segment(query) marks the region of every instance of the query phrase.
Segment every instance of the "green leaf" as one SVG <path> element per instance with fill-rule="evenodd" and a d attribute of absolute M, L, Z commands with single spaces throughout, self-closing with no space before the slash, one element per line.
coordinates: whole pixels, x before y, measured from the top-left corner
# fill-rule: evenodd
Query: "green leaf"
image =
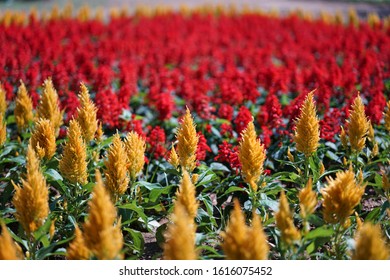
<path fill-rule="evenodd" d="M 341 162 L 338 156 L 333 152 L 329 150 L 327 150 L 326 155 L 327 157 L 337 162 L 341 163 Z"/>
<path fill-rule="evenodd" d="M 124 228 L 124 231 L 126 231 L 130 234 L 133 244 L 133 249 L 138 250 L 136 251 L 142 252 L 144 249 L 144 240 L 143 236 L 141 232 L 130 228 Z"/>
<path fill-rule="evenodd" d="M 218 179 L 218 175 L 217 177 L 215 173 L 211 173 L 213 174 L 209 174 L 202 177 L 200 181 L 197 182 L 196 186 L 200 186 L 205 185 L 209 183 Z"/>
<path fill-rule="evenodd" d="M 215 171 L 221 171 L 230 172 L 230 169 L 221 163 L 216 162 L 212 162 L 214 163 L 211 163 L 210 168 Z"/>
<path fill-rule="evenodd" d="M 230 187 L 226 190 L 224 194 L 226 195 L 227 194 L 238 191 L 239 192 L 244 192 L 246 191 L 245 188 L 237 187 L 238 186 L 233 186 L 231 187 Z"/>
<path fill-rule="evenodd" d="M 59 172 L 53 169 L 49 169 L 45 171 L 45 175 L 49 177 L 51 180 L 58 181 L 63 181 L 63 177 L 58 173 Z"/>
<path fill-rule="evenodd" d="M 334 230 L 331 228 L 330 228 L 323 226 L 324 227 L 317 228 L 313 230 L 306 234 L 305 238 L 309 240 L 311 239 L 315 239 L 319 237 L 329 237 L 333 235 L 334 234 Z"/>
<path fill-rule="evenodd" d="M 147 226 L 148 219 L 144 212 L 142 207 L 141 206 L 137 206 L 135 201 L 131 202 L 133 203 L 129 203 L 124 205 L 118 206 L 119 209 L 125 209 L 134 211 L 145 223 Z"/>

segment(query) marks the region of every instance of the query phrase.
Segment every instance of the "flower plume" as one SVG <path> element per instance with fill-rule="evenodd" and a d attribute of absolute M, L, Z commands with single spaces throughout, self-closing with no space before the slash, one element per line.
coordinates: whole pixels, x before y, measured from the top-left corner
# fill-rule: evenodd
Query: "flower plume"
<path fill-rule="evenodd" d="M 260 141 L 257 137 L 254 125 L 252 120 L 247 126 L 245 130 L 242 133 L 242 137 L 240 142 L 239 151 L 239 159 L 241 163 L 242 167 L 242 174 L 245 182 L 249 184 L 253 191 L 257 191 L 258 187 L 257 184 L 263 171 L 263 164 L 266 158 L 265 153 L 264 145 L 262 145 Z"/>
<path fill-rule="evenodd" d="M 307 96 L 300 110 L 300 114 L 296 122 L 296 126 L 295 130 L 294 141 L 295 141 L 297 150 L 303 153 L 307 157 L 313 154 L 317 149 L 319 144 L 320 136 L 319 125 L 319 121 L 316 112 L 316 107 L 314 102 L 313 91 L 311 91 Z"/>

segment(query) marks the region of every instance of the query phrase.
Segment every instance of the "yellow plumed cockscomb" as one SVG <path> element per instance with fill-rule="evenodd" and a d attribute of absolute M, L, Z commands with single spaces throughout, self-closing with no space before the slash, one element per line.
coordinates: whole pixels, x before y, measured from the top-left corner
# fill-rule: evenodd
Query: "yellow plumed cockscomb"
<path fill-rule="evenodd" d="M 19 250 L 9 233 L 7 228 L 3 222 L 1 222 L 0 246 L 0 260 L 17 260 L 21 259 Z"/>
<path fill-rule="evenodd" d="M 365 110 L 363 102 L 359 94 L 355 99 L 352 105 L 352 107 L 348 121 L 348 137 L 351 149 L 354 152 L 360 152 L 365 146 L 366 139 L 369 128 L 369 122 L 365 114 Z"/>
<path fill-rule="evenodd" d="M 37 109 L 37 119 L 46 119 L 50 120 L 54 128 L 56 135 L 58 135 L 60 127 L 63 123 L 63 111 L 60 110 L 59 105 L 59 100 L 57 92 L 54 87 L 53 83 L 51 79 L 46 79 L 43 84 L 43 92 L 39 103 Z"/>
<path fill-rule="evenodd" d="M 296 122 L 295 132 L 294 139 L 298 151 L 301 152 L 307 157 L 311 156 L 317 150 L 319 143 L 320 137 L 319 124 L 319 120 L 316 113 L 316 107 L 314 101 L 313 90 L 307 96 L 300 110 L 300 114 Z"/>
<path fill-rule="evenodd" d="M 317 204 L 317 197 L 316 193 L 312 190 L 312 180 L 311 177 L 305 187 L 305 188 L 301 189 L 299 193 L 300 211 L 301 217 L 305 219 L 314 212 L 316 204 Z"/>
<path fill-rule="evenodd" d="M 172 146 L 169 159 L 169 163 L 176 169 L 177 169 L 180 163 L 179 164 L 179 159 L 175 149 L 174 146 Z"/>
<path fill-rule="evenodd" d="M 82 82 L 80 88 L 79 98 L 80 102 L 80 106 L 78 109 L 78 113 L 77 120 L 81 126 L 82 132 L 84 138 L 87 143 L 93 139 L 98 128 L 97 113 L 97 108 L 90 98 L 88 90 L 86 86 Z"/>
<path fill-rule="evenodd" d="M 27 174 L 26 179 L 22 179 L 22 183 L 23 187 L 20 187 L 14 183 L 15 193 L 12 202 L 16 210 L 16 218 L 22 226 L 28 236 L 31 232 L 32 233 L 42 226 L 49 213 L 49 203 L 48 205 L 49 193 L 45 178 L 40 170 L 39 161 L 30 143 L 27 150 L 27 161 L 26 165 L 27 169 Z"/>
<path fill-rule="evenodd" d="M 354 252 L 352 258 L 356 260 L 388 260 L 390 256 L 389 252 L 389 248 L 387 247 L 385 242 L 382 236 L 380 226 L 378 225 L 373 225 L 369 223 L 365 223 L 357 232 L 355 239 L 356 244 Z"/>
<path fill-rule="evenodd" d="M 18 89 L 17 96 L 15 100 L 15 105 L 14 114 L 16 123 L 19 131 L 21 131 L 27 128 L 32 120 L 33 120 L 33 104 L 31 99 L 27 92 L 27 90 L 23 82 L 21 80 L 21 84 Z"/>
<path fill-rule="evenodd" d="M 77 225 L 76 225 L 74 234 L 76 235 L 70 244 L 67 250 L 66 258 L 69 260 L 87 260 L 91 258 L 91 254 L 90 250 L 86 246 L 82 231 L 81 231 Z"/>
<path fill-rule="evenodd" d="M 83 230 L 85 243 L 87 247 L 97 259 L 102 260 L 123 259 L 122 249 L 123 245 L 123 238 L 120 227 L 120 223 L 117 219 L 117 215 L 116 210 L 105 188 L 100 172 L 97 169 L 96 174 L 96 183 L 93 189 L 92 198 L 89 203 L 89 213 L 87 221 L 85 222 Z"/>
<path fill-rule="evenodd" d="M 183 170 L 183 177 L 179 188 L 176 194 L 177 198 L 177 201 L 182 204 L 185 208 L 190 218 L 193 219 L 196 217 L 197 213 L 198 206 L 198 202 L 196 200 L 196 190 L 187 171 Z"/>
<path fill-rule="evenodd" d="M 69 125 L 68 134 L 68 140 L 65 145 L 63 151 L 62 157 L 59 162 L 59 169 L 62 175 L 72 183 L 79 183 L 83 185 L 87 183 L 88 174 L 87 171 L 87 162 L 86 145 L 82 137 L 81 128 L 76 120 L 71 120 Z"/>
<path fill-rule="evenodd" d="M 286 196 L 283 190 L 280 197 L 279 205 L 279 209 L 278 211 L 275 215 L 276 225 L 279 230 L 280 230 L 281 234 L 281 238 L 287 245 L 291 245 L 296 241 L 300 239 L 300 234 L 293 222 L 293 216 L 289 206 L 289 204 Z"/>
<path fill-rule="evenodd" d="M 264 260 L 268 258 L 269 248 L 267 243 L 266 236 L 263 230 L 259 216 L 253 213 L 252 227 L 247 226 L 245 222 L 245 217 L 242 211 L 238 200 L 234 200 L 234 208 L 231 213 L 229 221 L 225 231 L 220 234 L 223 239 L 223 241 L 221 245 L 227 259 L 234 260 Z"/>
<path fill-rule="evenodd" d="M 51 159 L 54 155 L 56 151 L 56 140 L 54 128 L 50 121 L 46 119 L 40 119 L 35 123 L 33 132 L 30 140 L 31 144 L 35 151 L 37 155 L 40 159 L 44 158 Z"/>
<path fill-rule="evenodd" d="M 5 121 L 3 120 L 3 116 L 4 115 L 0 114 L 0 146 L 1 146 L 6 142 L 7 134 L 7 130 Z"/>
<path fill-rule="evenodd" d="M 364 185 L 358 185 L 354 177 L 354 173 L 351 169 L 343 172 L 338 172 L 335 179 L 327 177 L 327 186 L 321 190 L 323 198 L 323 212 L 324 218 L 327 223 L 335 224 L 340 223 L 342 226 L 346 223 L 349 217 L 353 212 L 354 208 L 358 205 L 360 201 L 365 189 Z"/>
<path fill-rule="evenodd" d="M 193 260 L 197 259 L 198 255 L 195 246 L 195 239 L 196 227 L 193 219 L 189 216 L 185 206 L 180 203 L 176 201 L 174 205 L 174 209 L 173 213 L 171 217 L 171 222 L 168 226 L 167 230 L 165 234 L 166 241 L 163 247 L 163 258 L 166 260 Z"/>
<path fill-rule="evenodd" d="M 130 180 L 128 176 L 127 165 L 127 161 L 126 150 L 124 144 L 121 140 L 119 134 L 116 134 L 113 139 L 112 143 L 109 148 L 107 154 L 107 158 L 105 162 L 105 168 L 106 166 L 105 175 L 106 179 L 105 184 L 112 197 L 114 202 L 127 190 Z"/>
<path fill-rule="evenodd" d="M 145 140 L 135 132 L 129 132 L 125 140 L 125 148 L 127 156 L 128 162 L 127 161 L 128 170 L 131 180 L 135 181 L 136 177 L 142 172 L 143 167 L 145 163 L 145 155 L 144 157 L 146 147 Z"/>
<path fill-rule="evenodd" d="M 178 130 L 176 134 L 176 138 L 178 142 L 177 145 L 177 153 L 179 160 L 180 166 L 188 172 L 191 173 L 195 169 L 196 165 L 196 152 L 199 139 L 196 132 L 196 128 L 190 111 L 187 107 L 186 112 L 183 118 Z"/>
<path fill-rule="evenodd" d="M 257 184 L 263 171 L 263 164 L 266 158 L 264 146 L 257 137 L 253 121 L 247 124 L 246 129 L 242 132 L 242 136 L 240 141 L 239 152 L 239 159 L 242 167 L 241 170 L 243 177 L 244 181 L 249 184 L 252 190 L 256 192 L 258 188 Z"/>
<path fill-rule="evenodd" d="M 6 92 L 2 84 L 0 82 L 0 115 L 4 117 L 5 114 L 7 109 L 6 94 Z"/>

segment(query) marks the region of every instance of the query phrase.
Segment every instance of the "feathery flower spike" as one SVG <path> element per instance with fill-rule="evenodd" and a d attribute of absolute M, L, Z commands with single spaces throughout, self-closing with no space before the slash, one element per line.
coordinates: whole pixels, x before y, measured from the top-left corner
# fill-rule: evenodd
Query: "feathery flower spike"
<path fill-rule="evenodd" d="M 109 194 L 106 191 L 100 172 L 96 169 L 96 184 L 93 190 L 92 197 L 89 203 L 89 213 L 88 218 L 84 225 L 84 238 L 86 246 L 97 259 L 102 260 L 123 259 L 123 255 L 121 251 L 123 246 L 123 238 L 120 227 L 120 222 L 118 221 L 114 224 L 117 219 L 117 215 L 115 207 L 111 201 Z"/>
<path fill-rule="evenodd" d="M 51 79 L 46 79 L 43 84 L 43 92 L 39 104 L 37 108 L 37 119 L 46 119 L 50 120 L 54 128 L 56 135 L 58 135 L 60 126 L 63 124 L 63 111 L 60 110 L 59 105 L 59 100 L 57 92 L 54 87 Z"/>
<path fill-rule="evenodd" d="M 7 228 L 3 222 L 1 222 L 1 226 L 0 245 L 0 260 L 16 260 L 20 259 L 18 249 L 10 234 L 9 233 Z"/>
<path fill-rule="evenodd" d="M 300 110 L 300 115 L 296 121 L 296 125 L 294 139 L 296 146 L 297 150 L 303 153 L 307 157 L 311 156 L 317 149 L 319 144 L 320 136 L 319 125 L 319 121 L 316 112 L 316 108 L 313 95 L 314 89 L 307 96 Z"/>
<path fill-rule="evenodd" d="M 189 109 L 187 108 L 181 124 L 176 134 L 177 142 L 178 140 L 177 147 L 177 153 L 181 167 L 186 170 L 190 173 L 195 169 L 196 165 L 196 152 L 199 139 L 197 134 L 195 125 Z"/>
<path fill-rule="evenodd" d="M 56 151 L 56 141 L 54 128 L 50 121 L 46 119 L 41 119 L 36 122 L 30 141 L 32 146 L 40 159 L 44 158 L 51 159 L 54 155 Z"/>
<path fill-rule="evenodd" d="M 129 180 L 127 169 L 127 159 L 126 152 L 124 144 L 121 140 L 119 134 L 115 134 L 112 143 L 108 149 L 107 158 L 105 162 L 106 169 L 105 174 L 106 179 L 105 184 L 114 202 L 123 194 L 124 194 L 128 187 Z"/>
<path fill-rule="evenodd" d="M 59 162 L 59 169 L 62 175 L 72 183 L 79 183 L 83 185 L 87 183 L 88 174 L 87 171 L 87 162 L 86 145 L 82 137 L 81 128 L 76 120 L 71 120 L 69 125 L 68 134 L 68 140 L 64 147 L 62 157 Z"/>
<path fill-rule="evenodd" d="M 355 238 L 356 244 L 355 250 L 352 256 L 353 259 L 358 260 L 388 260 L 390 256 L 389 251 L 383 238 L 381 232 L 379 225 L 373 225 L 369 223 L 364 223 L 362 227 L 358 230 Z"/>
<path fill-rule="evenodd" d="M 317 204 L 317 198 L 316 194 L 312 189 L 312 178 L 310 178 L 306 185 L 306 187 L 300 190 L 299 194 L 300 210 L 301 217 L 305 219 L 314 212 L 316 204 Z"/>
<path fill-rule="evenodd" d="M 98 128 L 98 124 L 96 116 L 97 114 L 97 108 L 90 98 L 88 90 L 86 86 L 81 82 L 79 98 L 80 102 L 80 108 L 78 108 L 78 113 L 77 120 L 79 123 L 82 130 L 83 137 L 87 143 L 93 139 Z"/>
<path fill-rule="evenodd" d="M 19 132 L 25 129 L 29 126 L 30 121 L 34 120 L 33 119 L 33 105 L 32 101 L 27 92 L 27 90 L 23 82 L 21 80 L 20 84 L 21 83 L 18 89 L 17 96 L 15 100 L 15 107 L 14 111 L 15 119 Z"/>
<path fill-rule="evenodd" d="M 134 182 L 139 173 L 141 173 L 145 162 L 145 155 L 144 157 L 146 147 L 144 139 L 135 132 L 132 131 L 128 133 L 126 138 L 124 142 L 128 160 L 127 165 L 128 163 L 128 170 L 131 180 Z"/>
<path fill-rule="evenodd" d="M 86 260 L 90 259 L 91 255 L 91 253 L 87 247 L 85 243 L 85 241 L 82 232 L 76 224 L 74 235 L 75 233 L 75 237 L 70 244 L 67 250 L 66 258 L 69 260 Z"/>
<path fill-rule="evenodd" d="M 198 203 L 196 199 L 196 192 L 195 187 L 193 184 L 187 171 L 183 170 L 183 175 L 181 183 L 179 188 L 176 194 L 177 198 L 177 201 L 184 206 L 187 212 L 188 216 L 192 219 L 193 219 L 197 216 Z"/>
<path fill-rule="evenodd" d="M 242 137 L 240 142 L 239 151 L 239 159 L 241 163 L 242 167 L 242 173 L 244 181 L 249 184 L 252 190 L 256 192 L 258 188 L 257 184 L 263 171 L 263 164 L 266 158 L 265 153 L 264 145 L 262 145 L 260 141 L 257 137 L 254 125 L 253 120 L 247 125 L 246 129 L 242 133 Z"/>
<path fill-rule="evenodd" d="M 231 213 L 229 221 L 225 231 L 220 234 L 223 239 L 223 243 L 221 245 L 227 259 L 234 260 L 265 260 L 268 256 L 269 249 L 259 216 L 253 213 L 253 218 L 252 227 L 247 226 L 245 223 L 245 218 L 237 198 L 234 201 L 234 208 Z"/>
<path fill-rule="evenodd" d="M 163 256 L 164 260 L 196 260 L 198 255 L 196 251 L 195 244 L 195 239 L 196 227 L 193 219 L 189 216 L 185 206 L 180 203 L 176 201 L 174 204 L 174 209 L 173 213 L 171 217 L 171 222 L 168 226 L 166 233 L 165 232 L 166 242 L 163 248 L 164 249 Z"/>
<path fill-rule="evenodd" d="M 364 104 L 359 94 L 355 99 L 352 105 L 352 108 L 350 112 L 350 116 L 348 122 L 348 136 L 350 144 L 352 151 L 356 152 L 360 152 L 365 146 L 366 139 L 369 128 L 369 122 L 365 114 Z"/>
<path fill-rule="evenodd" d="M 39 161 L 30 143 L 27 150 L 27 161 L 26 165 L 27 169 L 27 173 L 26 180 L 22 179 L 22 183 L 23 187 L 20 187 L 14 183 L 15 193 L 12 201 L 16 211 L 15 217 L 20 223 L 27 234 L 28 235 L 36 230 L 41 226 L 42 226 L 49 213 L 49 206 L 48 202 L 49 198 L 49 193 L 45 178 L 41 172 L 39 164 Z"/>
<path fill-rule="evenodd" d="M 357 184 L 357 183 L 354 177 L 354 173 L 351 169 L 343 172 L 338 172 L 335 179 L 327 177 L 327 186 L 321 190 L 323 198 L 323 211 L 325 222 L 333 224 L 339 223 L 342 225 L 347 222 L 349 216 L 352 214 L 354 209 L 359 203 L 363 194 L 366 186 Z"/>
<path fill-rule="evenodd" d="M 278 228 L 281 232 L 281 239 L 288 245 L 292 245 L 294 241 L 296 241 L 300 239 L 300 234 L 296 227 L 294 225 L 293 221 L 293 217 L 285 194 L 283 190 L 281 193 L 278 212 L 275 214 L 276 224 Z"/>

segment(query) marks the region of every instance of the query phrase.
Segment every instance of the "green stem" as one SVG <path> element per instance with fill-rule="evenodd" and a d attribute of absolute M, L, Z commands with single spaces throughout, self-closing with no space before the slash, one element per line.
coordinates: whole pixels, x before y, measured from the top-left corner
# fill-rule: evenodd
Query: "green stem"
<path fill-rule="evenodd" d="M 339 223 L 336 228 L 336 232 L 334 244 L 335 251 L 335 255 L 337 260 L 341 260 L 342 258 L 341 242 L 342 240 L 341 228 L 341 223 Z"/>

